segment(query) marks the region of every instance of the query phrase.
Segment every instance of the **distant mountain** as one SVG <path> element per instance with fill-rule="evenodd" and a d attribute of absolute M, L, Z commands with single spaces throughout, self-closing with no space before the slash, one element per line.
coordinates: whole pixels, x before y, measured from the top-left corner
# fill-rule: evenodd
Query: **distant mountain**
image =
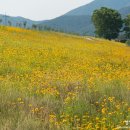
<path fill-rule="evenodd" d="M 130 0 L 96 0 L 92 1 L 92 2 L 88 4 L 75 9 L 67 13 L 66 15 L 92 15 L 92 14 L 94 10 L 99 8 L 102 7 L 106 7 L 118 10 L 126 6 L 129 6 L 130 4 Z"/>
<path fill-rule="evenodd" d="M 119 11 L 122 15 L 123 16 L 125 17 L 126 16 L 129 14 L 130 14 L 130 6 L 126 6 L 128 7 L 125 7 L 119 10 Z"/>
<path fill-rule="evenodd" d="M 81 34 L 94 35 L 94 32 L 95 30 L 91 20 L 91 16 L 94 10 L 99 8 L 101 7 L 105 7 L 112 8 L 117 10 L 122 9 L 121 12 L 123 16 L 125 14 L 122 12 L 125 12 L 123 8 L 130 5 L 130 0 L 95 0 L 90 3 L 86 5 L 80 7 L 71 11 L 60 17 L 44 22 L 40 23 L 40 26 L 48 26 L 55 29 L 60 30 L 62 30 L 66 32 L 72 32 Z"/>
<path fill-rule="evenodd" d="M 94 26 L 92 25 L 91 16 L 86 15 L 72 16 L 64 16 L 66 15 L 59 17 L 52 20 L 47 21 L 42 23 L 42 24 L 39 25 L 42 26 L 40 25 L 45 26 L 47 26 L 53 28 L 57 30 L 66 32 L 70 33 L 74 32 L 73 33 L 83 34 L 87 34 L 91 35 L 94 34 L 90 31 L 94 29 Z"/>
<path fill-rule="evenodd" d="M 35 21 L 21 17 L 15 17 L 4 15 L 0 15 L 0 18 L 2 21 L 0 24 L 5 25 L 9 25 L 9 20 L 11 24 L 11 26 L 19 26 L 23 27 L 23 22 L 27 21 L 25 22 L 27 22 L 27 26 L 25 27 L 30 27 L 34 24 L 39 24 L 44 21 Z"/>

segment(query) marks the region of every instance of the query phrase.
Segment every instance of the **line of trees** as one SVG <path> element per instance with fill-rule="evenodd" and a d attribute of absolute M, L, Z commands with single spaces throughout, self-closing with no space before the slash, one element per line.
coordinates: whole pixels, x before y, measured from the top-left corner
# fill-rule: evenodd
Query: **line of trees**
<path fill-rule="evenodd" d="M 116 10 L 104 7 L 101 8 L 94 11 L 92 16 L 92 20 L 94 24 L 95 28 L 96 29 L 95 34 L 99 37 L 111 40 L 111 39 L 115 39 L 122 33 L 125 37 L 126 39 L 130 39 L 130 15 L 129 15 L 124 19 L 122 19 L 121 14 L 117 11 Z"/>
<path fill-rule="evenodd" d="M 21 27 L 26 28 L 27 26 L 27 21 L 22 21 L 24 22 L 18 22 L 16 23 L 16 27 Z M 3 23 L 9 25 L 10 26 L 14 25 L 13 24 L 9 19 L 7 22 L 8 23 Z M 3 20 L 1 18 L 0 20 L 0 24 L 2 24 Z"/>
<path fill-rule="evenodd" d="M 57 30 L 45 25 L 45 26 L 34 24 L 33 23 L 31 27 L 30 25 L 30 27 L 30 29 L 39 30 L 40 31 L 41 30 L 54 31 L 59 31 Z M 24 22 L 17 22 L 15 26 L 18 27 L 23 28 L 21 27 L 26 28 L 28 28 L 29 28 L 29 27 L 28 27 L 27 26 L 28 22 L 27 24 L 27 21 L 22 21 Z M 14 25 L 13 24 L 9 19 L 6 24 L 10 26 Z M 0 23 L 1 25 L 4 21 L 2 20 L 4 19 L 0 19 Z M 4 24 L 5 24 L 6 23 L 4 23 Z"/>

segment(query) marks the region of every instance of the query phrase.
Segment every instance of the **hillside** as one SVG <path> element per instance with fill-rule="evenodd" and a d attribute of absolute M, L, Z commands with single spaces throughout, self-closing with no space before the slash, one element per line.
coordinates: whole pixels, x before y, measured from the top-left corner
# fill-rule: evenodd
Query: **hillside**
<path fill-rule="evenodd" d="M 76 15 L 92 15 L 92 14 L 94 10 L 99 8 L 102 7 L 106 7 L 118 10 L 125 7 L 130 5 L 130 1 L 128 0 L 93 0 L 92 2 L 86 5 L 82 6 L 67 13 L 66 15 L 73 15 L 71 16 Z"/>
<path fill-rule="evenodd" d="M 94 27 L 91 21 L 91 16 L 84 15 L 84 16 L 82 15 L 80 16 L 63 16 L 56 18 L 52 20 L 47 21 L 40 24 L 38 25 L 41 26 L 47 26 L 57 30 L 66 32 L 71 33 L 71 32 L 74 33 L 82 34 L 82 35 L 84 34 L 93 35 L 93 31 L 91 30 L 94 30 Z"/>
<path fill-rule="evenodd" d="M 124 44 L 91 37 L 81 37 L 59 33 L 47 32 L 30 31 L 17 28 L 0 27 L 0 101 L 0 128 L 8 130 L 12 130 L 16 129 L 21 130 L 62 130 L 60 129 L 68 130 L 77 129 L 81 130 L 100 129 L 113 129 L 117 126 L 122 126 L 124 120 L 130 120 L 130 79 L 130 48 Z"/>
<path fill-rule="evenodd" d="M 10 21 L 11 22 L 11 26 L 19 26 L 18 24 L 22 24 L 20 26 L 23 27 L 25 27 L 22 25 L 24 24 L 22 23 L 26 21 L 27 23 L 26 27 L 28 28 L 32 27 L 33 24 L 39 24 L 44 21 L 35 21 L 21 17 L 14 17 L 6 15 L 0 15 L 0 19 L 3 21 L 0 23 L 2 25 L 9 25 L 8 21 L 9 22 Z"/>

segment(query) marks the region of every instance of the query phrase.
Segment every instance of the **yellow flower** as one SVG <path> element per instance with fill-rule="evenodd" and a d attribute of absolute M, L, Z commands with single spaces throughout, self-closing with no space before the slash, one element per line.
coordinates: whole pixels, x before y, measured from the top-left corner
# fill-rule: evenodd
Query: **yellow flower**
<path fill-rule="evenodd" d="M 110 97 L 107 99 L 111 102 L 113 102 L 115 98 L 116 97 Z"/>
<path fill-rule="evenodd" d="M 35 108 L 35 112 L 38 112 L 40 110 L 37 108 Z"/>
<path fill-rule="evenodd" d="M 23 100 L 20 98 L 17 99 L 19 102 Z"/>
<path fill-rule="evenodd" d="M 32 104 L 29 104 L 29 107 L 32 107 Z"/>
<path fill-rule="evenodd" d="M 107 110 L 106 108 L 102 108 L 102 111 L 101 109 L 102 114 L 106 114 Z"/>

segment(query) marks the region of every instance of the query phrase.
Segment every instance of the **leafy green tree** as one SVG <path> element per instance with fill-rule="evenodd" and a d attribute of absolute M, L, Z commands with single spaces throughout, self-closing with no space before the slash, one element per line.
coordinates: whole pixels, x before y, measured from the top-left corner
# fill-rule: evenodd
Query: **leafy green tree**
<path fill-rule="evenodd" d="M 36 30 L 37 29 L 37 25 L 35 24 L 34 24 L 31 26 L 33 27 L 31 28 Z"/>
<path fill-rule="evenodd" d="M 52 29 L 52 28 L 46 25 L 44 26 L 44 30 L 49 31 L 53 30 Z"/>
<path fill-rule="evenodd" d="M 18 27 L 19 25 L 20 29 L 22 27 L 22 23 L 19 23 Z"/>
<path fill-rule="evenodd" d="M 38 27 L 39 32 L 40 31 L 44 28 L 40 25 Z"/>
<path fill-rule="evenodd" d="M 10 21 L 8 21 L 8 25 L 11 26 L 12 24 L 12 22 Z"/>
<path fill-rule="evenodd" d="M 94 11 L 92 16 L 92 20 L 95 26 L 96 32 L 95 30 L 96 35 L 98 35 L 100 37 L 105 38 L 110 40 L 113 39 L 117 38 L 119 34 L 121 27 L 122 29 L 123 22 L 121 16 L 118 12 L 118 11 L 104 7 L 101 7 L 101 8 Z"/>
<path fill-rule="evenodd" d="M 1 18 L 0 20 L 0 24 L 1 24 L 3 20 Z"/>
<path fill-rule="evenodd" d="M 130 13 L 124 20 L 124 29 L 126 38 L 130 38 Z"/>
<path fill-rule="evenodd" d="M 25 29 L 27 25 L 27 21 L 24 21 L 23 24 L 23 25 Z"/>

